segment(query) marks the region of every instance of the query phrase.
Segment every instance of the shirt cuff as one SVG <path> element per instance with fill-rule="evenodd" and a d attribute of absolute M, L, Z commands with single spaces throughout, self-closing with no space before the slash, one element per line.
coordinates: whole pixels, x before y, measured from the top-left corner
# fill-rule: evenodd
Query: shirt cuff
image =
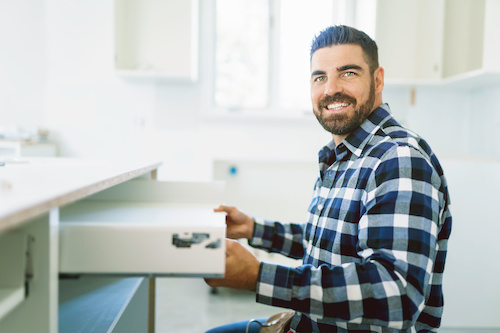
<path fill-rule="evenodd" d="M 256 247 L 260 247 L 264 246 L 264 241 L 266 226 L 266 220 L 259 218 L 254 217 L 254 227 L 253 234 L 250 240 L 249 241 L 249 245 L 252 246 Z"/>
<path fill-rule="evenodd" d="M 257 281 L 256 292 L 256 301 L 263 304 L 274 305 L 273 301 L 288 302 L 292 299 L 292 281 L 289 281 L 290 268 L 284 266 L 263 262 L 261 262 Z"/>

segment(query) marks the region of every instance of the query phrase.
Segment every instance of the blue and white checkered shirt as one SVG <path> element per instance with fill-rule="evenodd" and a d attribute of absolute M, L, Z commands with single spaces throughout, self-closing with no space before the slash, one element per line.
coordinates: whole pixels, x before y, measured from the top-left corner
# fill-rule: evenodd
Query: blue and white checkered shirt
<path fill-rule="evenodd" d="M 296 314 L 291 322 L 291 331 L 298 332 L 406 332 L 436 331 L 440 324 L 443 307 L 442 281 L 448 241 L 451 229 L 450 201 L 446 181 L 439 162 L 425 141 L 398 123 L 393 117 L 387 104 L 383 104 L 369 115 L 367 119 L 338 146 L 332 141 L 319 152 L 320 175 L 315 185 L 313 199 L 310 205 L 307 224 L 283 223 L 255 218 L 254 234 L 249 245 L 296 258 L 303 258 L 303 264 L 295 268 L 261 262 L 257 286 L 257 302 L 295 310 Z"/>

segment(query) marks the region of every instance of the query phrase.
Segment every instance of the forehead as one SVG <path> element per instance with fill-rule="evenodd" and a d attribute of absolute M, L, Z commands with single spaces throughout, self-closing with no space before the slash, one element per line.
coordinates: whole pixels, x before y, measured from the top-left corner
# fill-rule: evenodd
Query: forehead
<path fill-rule="evenodd" d="M 368 65 L 364 56 L 364 52 L 360 45 L 354 44 L 342 44 L 321 48 L 314 52 L 311 59 L 311 70 L 324 69 L 331 67 L 336 68 L 349 64 L 352 64 L 368 68 Z"/>

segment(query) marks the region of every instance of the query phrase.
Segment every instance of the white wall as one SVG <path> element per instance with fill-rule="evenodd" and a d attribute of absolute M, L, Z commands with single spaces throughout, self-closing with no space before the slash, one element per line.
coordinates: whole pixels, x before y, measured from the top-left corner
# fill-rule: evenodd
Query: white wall
<path fill-rule="evenodd" d="M 44 98 L 44 88 L 46 68 L 46 36 L 44 26 L 46 17 L 44 1 L 26 1 L 0 0 L 0 129 L 13 126 L 20 125 L 27 129 L 36 128 L 43 123 Z"/>

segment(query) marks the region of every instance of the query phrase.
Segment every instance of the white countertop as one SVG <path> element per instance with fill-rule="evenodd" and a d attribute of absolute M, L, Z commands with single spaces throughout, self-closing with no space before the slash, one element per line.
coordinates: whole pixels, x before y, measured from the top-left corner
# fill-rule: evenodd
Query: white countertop
<path fill-rule="evenodd" d="M 27 220 L 48 212 L 52 208 L 62 206 L 90 195 L 120 183 L 137 177 L 157 169 L 161 163 L 157 161 L 107 160 L 95 160 L 68 158 L 28 158 L 28 159 L 12 162 L 7 161 L 4 166 L 0 166 L 0 233 L 17 226 Z"/>

